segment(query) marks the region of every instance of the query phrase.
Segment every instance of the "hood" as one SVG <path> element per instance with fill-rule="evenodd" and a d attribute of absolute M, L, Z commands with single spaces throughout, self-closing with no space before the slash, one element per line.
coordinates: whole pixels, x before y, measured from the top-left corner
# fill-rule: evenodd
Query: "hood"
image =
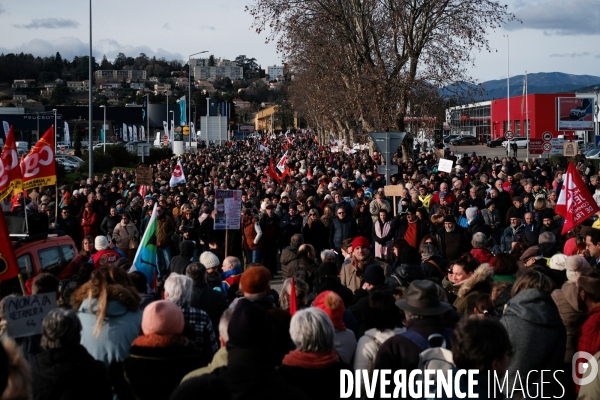
<path fill-rule="evenodd" d="M 111 284 L 106 287 L 107 295 L 107 316 L 112 315 L 120 315 L 128 311 L 136 311 L 140 309 L 141 297 L 133 288 L 129 288 L 118 284 Z M 70 300 L 73 308 L 82 312 L 93 313 L 97 310 L 97 301 L 100 294 L 99 290 L 88 282 L 84 284 L 73 293 Z M 90 291 L 92 299 L 90 303 L 89 296 Z"/>
<path fill-rule="evenodd" d="M 463 297 L 471 291 L 478 285 L 486 283 L 489 286 L 493 281 L 493 271 L 488 264 L 484 264 L 479 266 L 474 272 L 472 276 L 460 284 L 460 288 L 458 292 L 458 297 Z"/>
<path fill-rule="evenodd" d="M 187 258 L 191 258 L 193 255 L 195 249 L 195 245 L 194 241 L 190 240 L 183 240 L 180 244 L 179 246 L 180 254 L 181 255 Z"/>
<path fill-rule="evenodd" d="M 550 293 L 545 292 L 538 289 L 527 289 L 520 292 L 508 302 L 504 314 L 505 317 L 512 316 L 539 326 L 558 326 L 562 325 L 562 321 L 560 317 L 555 304 L 551 297 Z"/>
<path fill-rule="evenodd" d="M 544 243 L 538 245 L 542 253 L 543 258 L 544 257 L 551 257 L 558 252 L 558 250 L 557 246 L 553 243 Z"/>

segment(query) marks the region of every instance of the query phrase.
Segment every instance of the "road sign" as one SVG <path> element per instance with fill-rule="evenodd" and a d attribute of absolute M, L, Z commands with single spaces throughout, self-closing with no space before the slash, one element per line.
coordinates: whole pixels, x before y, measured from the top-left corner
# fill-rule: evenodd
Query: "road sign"
<path fill-rule="evenodd" d="M 111 138 L 113 142 L 116 142 L 117 140 L 117 136 L 112 136 Z"/>
<path fill-rule="evenodd" d="M 384 159 L 387 166 L 391 166 L 392 157 L 395 153 L 402 142 L 407 132 L 374 132 L 369 134 L 371 138 L 374 142 L 377 148 L 382 155 Z M 391 173 L 388 168 L 386 171 L 386 182 L 389 183 Z"/>
<path fill-rule="evenodd" d="M 548 142 L 545 142 L 543 145 L 543 151 L 546 152 L 550 152 L 552 149 L 552 144 Z"/>
<path fill-rule="evenodd" d="M 66 151 L 65 150 L 65 146 L 60 146 L 61 153 L 62 152 Z"/>
<path fill-rule="evenodd" d="M 399 173 L 398 172 L 398 166 L 396 165 L 386 166 L 388 165 L 379 165 L 377 168 L 377 172 L 380 174 L 386 174 L 389 170 L 389 174 L 391 175 Z"/>
<path fill-rule="evenodd" d="M 164 135 L 163 138 L 163 143 L 166 147 L 168 145 L 169 137 L 168 135 Z"/>
<path fill-rule="evenodd" d="M 514 132 L 512 131 L 506 131 L 504 136 L 508 139 L 509 139 L 509 140 L 514 138 Z"/>
<path fill-rule="evenodd" d="M 544 132 L 542 136 L 543 140 L 548 142 L 552 140 L 553 136 L 551 132 L 547 131 L 545 132 Z"/>

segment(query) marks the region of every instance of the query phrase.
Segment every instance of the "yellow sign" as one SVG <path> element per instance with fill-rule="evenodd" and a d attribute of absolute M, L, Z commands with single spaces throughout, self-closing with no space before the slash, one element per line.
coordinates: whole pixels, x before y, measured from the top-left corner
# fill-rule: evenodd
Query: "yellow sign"
<path fill-rule="evenodd" d="M 183 134 L 184 136 L 188 136 L 190 132 L 190 130 L 188 126 L 184 126 L 183 129 Z"/>

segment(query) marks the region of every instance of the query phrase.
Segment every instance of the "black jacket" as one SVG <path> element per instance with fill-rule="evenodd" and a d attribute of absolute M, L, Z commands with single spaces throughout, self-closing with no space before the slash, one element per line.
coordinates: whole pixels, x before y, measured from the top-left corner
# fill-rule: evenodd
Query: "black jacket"
<path fill-rule="evenodd" d="M 227 303 L 223 295 L 215 291 L 204 282 L 194 282 L 192 296 L 190 303 L 190 307 L 200 309 L 206 312 L 210 317 L 216 337 L 220 336 L 218 330 L 220 318 L 222 314 L 227 308 Z"/>
<path fill-rule="evenodd" d="M 112 391 L 106 368 L 103 363 L 94 359 L 83 346 L 79 345 L 72 347 L 47 350 L 37 355 L 31 366 L 33 399 L 37 400 L 72 399 L 112 399 Z"/>

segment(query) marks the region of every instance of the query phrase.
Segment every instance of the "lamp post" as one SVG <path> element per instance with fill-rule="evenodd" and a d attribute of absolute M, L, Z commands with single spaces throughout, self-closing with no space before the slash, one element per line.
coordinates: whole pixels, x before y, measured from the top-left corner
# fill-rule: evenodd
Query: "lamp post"
<path fill-rule="evenodd" d="M 171 117 L 173 119 L 169 119 L 170 123 L 169 137 L 171 141 L 171 146 L 173 146 L 174 137 L 174 133 L 172 137 L 171 132 L 174 132 L 174 125 L 175 123 L 174 118 L 174 111 L 170 110 L 169 113 L 173 114 Z"/>
<path fill-rule="evenodd" d="M 191 77 L 192 73 L 191 62 L 191 57 L 195 55 L 206 53 L 209 51 L 200 51 L 202 52 L 195 53 L 190 55 L 188 59 L 188 92 L 189 96 L 188 115 L 188 126 L 190 130 L 191 131 L 192 122 L 191 117 L 191 106 L 192 102 L 191 93 Z M 189 146 L 191 152 L 191 132 L 190 132 L 188 136 L 189 136 Z"/>
<path fill-rule="evenodd" d="M 90 19 L 89 24 L 89 57 L 88 62 L 89 66 L 88 70 L 89 80 L 89 100 L 88 104 L 89 112 L 88 120 L 89 140 L 88 150 L 89 154 L 89 178 L 93 178 L 93 120 L 92 87 L 92 0 L 89 0 L 89 15 Z"/>
<path fill-rule="evenodd" d="M 147 129 L 146 135 L 147 139 L 147 143 L 149 143 L 150 132 L 149 129 L 149 94 L 147 94 L 143 97 L 146 97 L 146 111 Z"/>
<path fill-rule="evenodd" d="M 168 90 L 165 90 L 166 98 L 166 114 L 167 130 L 170 124 L 169 121 L 169 113 L 168 100 L 169 96 L 168 94 Z M 165 132 L 165 135 L 169 135 L 169 132 Z"/>
<path fill-rule="evenodd" d="M 104 109 L 104 116 L 102 129 L 103 135 L 103 144 L 104 152 L 105 154 L 106 146 L 106 106 L 104 105 L 99 106 Z"/>

